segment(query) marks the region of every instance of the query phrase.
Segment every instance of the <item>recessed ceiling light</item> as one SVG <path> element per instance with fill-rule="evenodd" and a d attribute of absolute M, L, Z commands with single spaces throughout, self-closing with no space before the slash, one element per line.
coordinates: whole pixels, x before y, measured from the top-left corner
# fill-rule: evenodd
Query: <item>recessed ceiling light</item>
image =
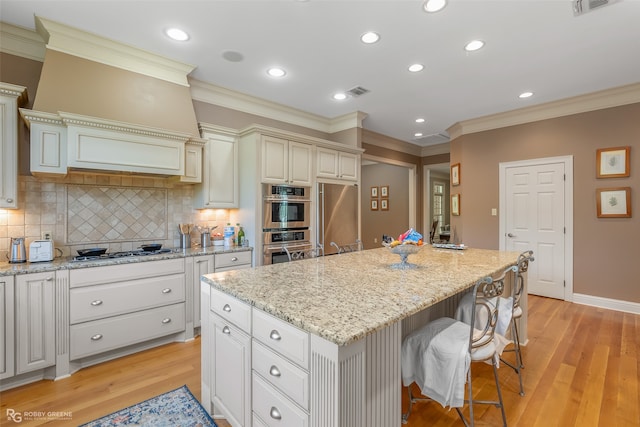
<path fill-rule="evenodd" d="M 421 64 L 416 63 L 409 66 L 408 69 L 411 72 L 419 72 L 423 70 L 424 68 L 425 67 Z"/>
<path fill-rule="evenodd" d="M 343 100 L 347 98 L 347 95 L 344 93 L 336 93 L 333 95 L 333 99 L 338 100 Z"/>
<path fill-rule="evenodd" d="M 447 0 L 426 0 L 423 4 L 423 9 L 425 12 L 432 13 L 437 12 L 443 9 L 447 4 Z"/>
<path fill-rule="evenodd" d="M 284 69 L 277 67 L 272 67 L 267 70 L 267 74 L 273 77 L 282 77 L 286 75 L 286 71 Z"/>
<path fill-rule="evenodd" d="M 415 137 L 419 137 L 423 136 L 423 133 L 415 133 L 414 135 Z"/>
<path fill-rule="evenodd" d="M 425 119 L 423 118 L 418 118 L 414 121 L 417 123 L 424 123 L 425 121 Z"/>
<path fill-rule="evenodd" d="M 533 96 L 533 92 L 527 91 L 528 92 L 524 92 L 519 95 L 519 98 L 523 99 L 528 98 L 532 96 Z"/>
<path fill-rule="evenodd" d="M 170 28 L 165 31 L 166 35 L 170 38 L 177 41 L 186 41 L 189 39 L 189 35 L 184 31 L 180 29 L 176 28 Z"/>
<path fill-rule="evenodd" d="M 370 44 L 375 43 L 380 40 L 380 35 L 374 32 L 370 31 L 365 33 L 361 35 L 361 41 L 366 44 Z"/>
<path fill-rule="evenodd" d="M 485 42 L 481 40 L 473 40 L 471 41 L 465 45 L 464 49 L 469 52 L 476 51 L 482 48 L 485 44 Z"/>

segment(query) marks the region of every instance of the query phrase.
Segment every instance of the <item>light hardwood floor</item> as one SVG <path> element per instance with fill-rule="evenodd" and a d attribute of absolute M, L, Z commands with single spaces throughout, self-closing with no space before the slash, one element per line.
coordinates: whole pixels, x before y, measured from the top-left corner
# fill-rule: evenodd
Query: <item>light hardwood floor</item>
<path fill-rule="evenodd" d="M 615 426 L 640 426 L 640 316 L 532 296 L 529 300 L 529 343 L 524 350 L 524 376 L 526 396 L 519 397 L 517 377 L 511 369 L 503 366 L 499 371 L 509 426 L 560 426 L 564 427 Z M 33 426 L 42 422 L 16 424 L 7 420 L 6 410 L 27 411 L 72 411 L 72 421 L 51 421 L 47 425 L 77 425 L 186 384 L 196 397 L 200 398 L 200 339 L 185 343 L 175 343 L 81 370 L 69 378 L 54 382 L 42 381 L 0 393 L 0 425 Z M 444 427 L 462 425 L 455 410 L 442 409 L 438 403 L 426 402 L 416 404 L 407 426 L 425 426 Z M 491 369 L 487 364 L 478 363 L 473 365 L 474 395 L 493 399 L 495 391 Z M 476 406 L 476 425 L 501 426 L 499 408 Z M 230 427 L 224 420 L 216 420 L 220 427 Z M 406 408 L 406 389 L 403 389 L 403 403 Z"/>

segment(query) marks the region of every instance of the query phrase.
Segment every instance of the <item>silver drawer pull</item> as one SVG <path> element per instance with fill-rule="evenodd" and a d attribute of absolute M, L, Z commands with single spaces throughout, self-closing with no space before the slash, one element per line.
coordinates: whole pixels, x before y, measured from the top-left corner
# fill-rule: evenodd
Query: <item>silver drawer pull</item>
<path fill-rule="evenodd" d="M 222 330 L 223 333 L 226 334 L 230 334 L 230 330 L 228 326 L 224 326 Z"/>
<path fill-rule="evenodd" d="M 234 257 L 230 259 L 232 260 L 230 261 L 234 262 L 238 261 L 238 258 L 236 257 Z"/>
<path fill-rule="evenodd" d="M 91 337 L 91 340 L 96 341 L 97 341 L 103 338 L 103 335 L 101 334 L 96 334 Z"/>
<path fill-rule="evenodd" d="M 231 307 L 227 304 L 226 303 L 223 307 L 223 311 L 227 312 L 231 312 Z"/>
<path fill-rule="evenodd" d="M 166 288 L 162 290 L 162 292 L 163 294 L 167 294 L 172 292 L 171 288 Z"/>
<path fill-rule="evenodd" d="M 275 407 L 271 407 L 270 414 L 271 417 L 276 420 L 280 420 L 282 418 L 281 414 L 277 408 Z"/>
<path fill-rule="evenodd" d="M 103 301 L 101 300 L 95 300 L 91 302 L 91 305 L 94 306 L 98 306 L 103 304 Z"/>
<path fill-rule="evenodd" d="M 171 322 L 172 321 L 171 318 L 164 318 L 162 321 L 163 324 L 167 324 Z"/>
<path fill-rule="evenodd" d="M 270 334 L 270 338 L 277 341 L 281 340 L 281 336 L 277 330 L 272 330 Z"/>
<path fill-rule="evenodd" d="M 47 277 L 45 280 L 49 282 L 52 281 L 53 281 L 53 277 L 49 276 L 51 277 Z"/>
<path fill-rule="evenodd" d="M 270 375 L 274 376 L 275 377 L 280 377 L 281 375 L 281 373 L 278 368 L 274 365 L 272 365 L 269 371 Z"/>
<path fill-rule="evenodd" d="M 13 203 L 13 199 L 11 198 L 7 198 L 6 201 L 8 203 Z"/>

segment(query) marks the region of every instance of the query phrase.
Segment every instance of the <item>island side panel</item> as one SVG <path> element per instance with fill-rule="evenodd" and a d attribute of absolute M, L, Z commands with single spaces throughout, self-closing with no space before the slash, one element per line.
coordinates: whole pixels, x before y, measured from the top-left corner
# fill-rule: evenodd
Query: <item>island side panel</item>
<path fill-rule="evenodd" d="M 210 414 L 213 414 L 213 406 L 211 402 L 211 364 L 212 350 L 211 346 L 212 340 L 212 325 L 209 320 L 210 302 L 210 292 L 211 286 L 207 282 L 201 281 L 201 297 L 200 301 L 201 309 L 201 394 L 201 402 L 206 411 Z"/>
<path fill-rule="evenodd" d="M 401 422 L 401 381 L 400 368 L 401 324 L 397 322 L 384 329 L 346 346 L 339 346 L 312 334 L 311 339 L 311 427 L 360 427 L 364 425 L 371 427 L 399 427 Z"/>

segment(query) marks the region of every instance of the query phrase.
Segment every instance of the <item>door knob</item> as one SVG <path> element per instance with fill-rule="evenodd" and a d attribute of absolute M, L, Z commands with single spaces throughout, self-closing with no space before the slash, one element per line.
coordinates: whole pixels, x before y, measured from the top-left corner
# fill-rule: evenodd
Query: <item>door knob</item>
<path fill-rule="evenodd" d="M 510 233 L 508 233 L 507 236 L 511 238 L 516 237 L 514 234 Z"/>

